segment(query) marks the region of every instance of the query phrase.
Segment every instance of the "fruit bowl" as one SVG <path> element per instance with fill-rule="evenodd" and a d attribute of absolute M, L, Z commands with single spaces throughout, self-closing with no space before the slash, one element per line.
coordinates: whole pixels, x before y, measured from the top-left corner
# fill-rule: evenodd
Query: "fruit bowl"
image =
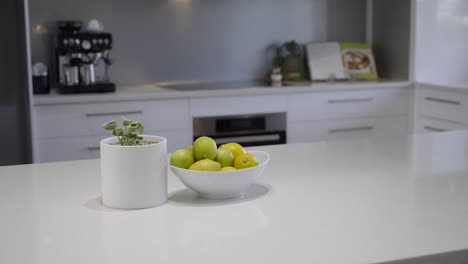
<path fill-rule="evenodd" d="M 263 172 L 270 158 L 267 152 L 256 150 L 246 151 L 256 156 L 259 165 L 249 168 L 230 171 L 197 171 L 180 168 L 169 165 L 173 173 L 190 189 L 198 193 L 201 197 L 209 199 L 230 199 L 243 196 L 244 194 L 252 184 L 257 176 L 260 176 Z"/>

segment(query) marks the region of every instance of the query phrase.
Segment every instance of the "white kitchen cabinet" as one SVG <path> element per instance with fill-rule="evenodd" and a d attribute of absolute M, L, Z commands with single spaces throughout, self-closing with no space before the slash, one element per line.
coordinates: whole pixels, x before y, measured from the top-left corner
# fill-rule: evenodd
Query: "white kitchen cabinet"
<path fill-rule="evenodd" d="M 263 95 L 245 95 L 198 97 L 176 99 L 172 98 L 140 101 L 125 101 L 102 103 L 84 103 L 39 105 L 34 107 L 34 157 L 36 162 L 43 162 L 99 158 L 99 141 L 110 134 L 101 128 L 104 122 L 112 120 L 121 120 L 121 116 L 144 122 L 145 133 L 162 136 L 168 138 L 168 151 L 171 152 L 189 145 L 193 142 L 193 118 L 204 117 L 287 112 L 287 139 L 289 143 L 382 135 L 394 135 L 407 134 L 409 125 L 408 116 L 412 98 L 411 90 L 406 86 L 339 91 L 310 91 Z"/>
<path fill-rule="evenodd" d="M 468 124 L 468 94 L 460 93 L 456 92 L 431 89 L 431 88 L 420 87 L 417 93 L 417 102 L 419 106 L 419 111 L 421 116 L 431 117 L 450 121 Z"/>
<path fill-rule="evenodd" d="M 410 133 L 409 118 L 408 118 L 413 97 L 410 89 L 406 88 L 399 88 L 379 90 L 345 91 L 302 94 L 295 94 L 290 97 L 290 111 L 288 111 L 288 143 L 296 143 L 327 140 L 342 138 L 349 138 L 364 137 L 382 135 L 405 135 Z"/>
<path fill-rule="evenodd" d="M 430 87 L 423 85 L 417 85 L 416 90 L 416 99 L 415 128 L 415 132 L 419 133 L 436 132 L 442 132 L 446 131 L 468 129 L 468 102 L 468 94 L 463 92 L 459 92 L 447 89 Z"/>
<path fill-rule="evenodd" d="M 99 157 L 99 141 L 111 135 L 101 127 L 103 123 L 114 120 L 120 123 L 123 117 L 143 122 L 145 129 L 145 134 L 159 135 L 168 138 L 168 152 L 191 145 L 192 139 L 192 123 L 189 111 L 189 104 L 188 99 L 169 99 L 165 100 L 121 102 L 93 104 L 47 105 L 34 107 L 33 115 L 34 119 L 33 126 L 35 136 L 33 140 L 34 150 L 34 162 L 64 161 L 68 160 L 91 159 Z"/>
<path fill-rule="evenodd" d="M 188 100 L 184 99 L 177 100 L 166 100 L 131 102 L 124 102 L 93 104 L 50 105 L 40 106 L 36 106 L 34 110 L 35 120 L 35 138 L 49 138 L 69 136 L 79 136 L 102 135 L 107 134 L 102 128 L 102 124 L 108 121 L 115 120 L 120 123 L 122 117 L 143 122 L 147 131 L 161 131 L 175 129 L 183 129 L 191 126 L 189 117 Z"/>
<path fill-rule="evenodd" d="M 256 95 L 254 96 L 243 96 L 221 97 L 195 98 L 190 100 L 190 110 L 192 117 L 200 117 L 221 116 L 236 115 L 249 114 L 264 113 L 287 112 L 287 99 L 288 95 L 268 95 L 260 96 Z"/>
<path fill-rule="evenodd" d="M 288 143 L 298 143 L 320 141 L 347 138 L 345 139 L 364 137 L 386 136 L 399 135 L 403 136 L 409 134 L 409 124 L 408 119 L 405 115 L 400 117 L 372 118 L 338 119 L 333 120 L 313 121 L 293 122 L 288 125 Z"/>
<path fill-rule="evenodd" d="M 394 89 L 378 91 L 374 90 L 337 92 L 307 93 L 309 94 L 295 94 L 290 97 L 290 110 L 288 113 L 289 120 L 294 121 L 317 120 L 324 120 L 342 118 L 371 117 L 386 116 L 407 115 L 410 107 L 411 94 L 408 88 Z"/>
<path fill-rule="evenodd" d="M 437 119 L 426 117 L 420 117 L 416 126 L 416 132 L 419 133 L 425 133 L 442 132 L 468 129 L 468 125 L 454 122 L 445 120 Z"/>
<path fill-rule="evenodd" d="M 73 160 L 94 159 L 99 157 L 99 142 L 106 136 L 86 136 L 82 137 L 69 137 L 49 138 L 35 139 L 35 162 L 49 162 Z"/>
<path fill-rule="evenodd" d="M 104 135 L 100 136 L 89 136 L 67 137 L 35 139 L 35 158 L 36 156 L 35 162 L 48 162 L 74 160 L 95 159 L 100 157 L 100 151 L 99 144 L 102 139 L 109 137 L 109 135 Z M 191 135 L 191 131 L 187 130 L 168 130 L 164 131 L 149 131 L 145 134 L 163 136 L 168 140 L 168 151 L 172 152 L 178 149 L 191 145 L 192 140 Z"/>

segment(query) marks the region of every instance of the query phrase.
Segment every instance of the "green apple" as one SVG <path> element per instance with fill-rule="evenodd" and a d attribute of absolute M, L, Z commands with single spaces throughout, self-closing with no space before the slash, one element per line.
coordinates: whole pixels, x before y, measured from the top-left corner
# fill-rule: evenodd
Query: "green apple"
<path fill-rule="evenodd" d="M 172 166 L 187 169 L 195 162 L 194 158 L 193 153 L 189 151 L 186 149 L 181 149 L 176 151 L 171 155 L 171 157 L 170 162 Z"/>
<path fill-rule="evenodd" d="M 220 163 L 222 167 L 229 167 L 233 166 L 234 162 L 234 157 L 232 153 L 229 149 L 228 149 L 221 148 L 217 150 L 217 154 L 215 160 L 216 161 Z"/>
<path fill-rule="evenodd" d="M 203 171 L 219 171 L 221 170 L 221 166 L 219 163 L 209 159 L 204 159 L 199 161 L 198 161 L 193 164 L 189 167 L 190 170 Z"/>
<path fill-rule="evenodd" d="M 207 159 L 214 160 L 217 154 L 217 146 L 215 141 L 208 137 L 205 136 L 197 138 L 193 144 L 193 153 L 196 160 L 200 160 Z"/>

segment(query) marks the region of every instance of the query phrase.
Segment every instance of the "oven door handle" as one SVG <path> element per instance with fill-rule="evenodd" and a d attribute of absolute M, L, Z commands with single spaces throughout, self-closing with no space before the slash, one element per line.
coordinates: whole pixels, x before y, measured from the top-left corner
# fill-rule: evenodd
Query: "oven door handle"
<path fill-rule="evenodd" d="M 272 134 L 270 135 L 265 135 L 247 136 L 231 137 L 219 138 L 215 138 L 216 143 L 219 145 L 227 143 L 235 142 L 240 144 L 248 142 L 258 142 L 273 141 L 277 141 L 281 138 L 279 134 Z"/>

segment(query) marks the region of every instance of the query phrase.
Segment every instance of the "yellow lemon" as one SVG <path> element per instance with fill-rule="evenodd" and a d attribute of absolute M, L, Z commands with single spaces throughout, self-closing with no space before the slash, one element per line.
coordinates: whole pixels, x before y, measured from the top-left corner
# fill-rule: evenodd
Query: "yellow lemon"
<path fill-rule="evenodd" d="M 258 165 L 258 163 L 256 157 L 252 154 L 242 154 L 238 156 L 237 156 L 234 163 L 234 167 L 237 169 L 243 169 L 253 167 Z"/>
<path fill-rule="evenodd" d="M 201 160 L 194 163 L 189 167 L 189 170 L 204 171 L 219 171 L 221 170 L 221 166 L 219 163 L 209 159 L 203 159 L 205 160 Z"/>
<path fill-rule="evenodd" d="M 235 158 L 240 155 L 244 154 L 245 152 L 244 148 L 239 144 L 237 143 L 228 143 L 220 146 L 220 148 L 227 149 L 231 151 L 234 157 Z"/>
<path fill-rule="evenodd" d="M 229 171 L 238 170 L 236 168 L 228 166 L 229 167 L 224 167 L 220 170 L 223 171 Z"/>

